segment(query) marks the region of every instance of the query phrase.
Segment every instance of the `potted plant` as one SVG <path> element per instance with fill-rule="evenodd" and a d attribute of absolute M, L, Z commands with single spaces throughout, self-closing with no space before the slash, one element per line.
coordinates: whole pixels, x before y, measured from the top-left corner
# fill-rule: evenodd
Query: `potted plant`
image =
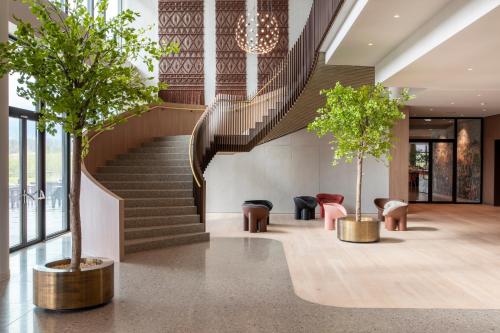
<path fill-rule="evenodd" d="M 61 125 L 64 131 L 70 134 L 72 139 L 71 182 L 69 198 L 70 204 L 70 223 L 72 242 L 72 258 L 47 263 L 34 269 L 34 304 L 51 309 L 72 309 L 93 306 L 108 302 L 113 296 L 113 262 L 102 258 L 81 258 L 80 188 L 82 158 L 86 155 L 88 148 L 86 133 L 108 130 L 123 120 L 121 114 L 128 111 L 138 114 L 148 111 L 150 105 L 159 101 L 158 92 L 163 86 L 150 84 L 151 78 L 143 78 L 131 63 L 139 60 L 146 64 L 150 73 L 154 68 L 153 62 L 161 57 L 178 51 L 178 46 L 175 42 L 162 46 L 144 35 L 147 29 L 135 29 L 132 24 L 140 14 L 126 9 L 113 18 L 105 17 L 109 0 L 100 0 L 93 16 L 81 0 L 77 0 L 74 5 L 68 6 L 53 2 L 38 0 L 21 0 L 27 5 L 38 22 L 35 26 L 16 18 L 15 41 L 8 43 L 0 43 L 0 77 L 10 72 L 20 73 L 18 95 L 28 99 L 39 105 L 39 130 L 54 134 L 56 125 Z"/>
<path fill-rule="evenodd" d="M 339 220 L 338 233 L 339 239 L 354 242 L 372 242 L 379 240 L 379 221 L 366 216 L 362 216 L 361 201 L 363 174 L 363 164 L 366 157 L 371 156 L 379 160 L 384 158 L 391 160 L 390 151 L 393 140 L 392 130 L 396 122 L 405 118 L 404 114 L 400 110 L 409 99 L 408 90 L 403 90 L 401 97 L 391 98 L 390 92 L 380 84 L 362 86 L 357 89 L 337 83 L 334 88 L 321 91 L 322 95 L 326 96 L 326 105 L 317 111 L 319 115 L 308 126 L 308 130 L 316 132 L 319 137 L 329 134 L 333 136 L 331 143 L 333 152 L 333 166 L 341 160 L 351 163 L 353 159 L 357 161 L 357 178 L 355 212 L 354 218 L 350 216 Z"/>

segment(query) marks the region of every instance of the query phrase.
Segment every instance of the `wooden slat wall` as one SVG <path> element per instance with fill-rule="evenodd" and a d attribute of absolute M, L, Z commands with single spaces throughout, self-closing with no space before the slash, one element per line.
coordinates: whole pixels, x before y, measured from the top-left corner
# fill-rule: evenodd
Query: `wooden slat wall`
<path fill-rule="evenodd" d="M 151 140 L 155 137 L 174 135 L 190 135 L 196 123 L 204 110 L 205 108 L 197 105 L 165 104 L 164 108 L 151 111 L 140 116 L 131 118 L 125 123 L 118 126 L 113 130 L 103 132 L 90 142 L 90 146 L 89 153 L 85 159 L 85 165 L 87 169 L 91 174 L 95 174 L 97 168 L 104 165 L 106 161 L 114 159 L 117 155 L 125 153 L 130 149 L 138 146 L 144 142 Z"/>
<path fill-rule="evenodd" d="M 325 65 L 323 52 L 318 59 L 318 63 L 309 82 L 298 98 L 297 102 L 295 103 L 280 122 L 273 127 L 266 137 L 260 143 L 267 142 L 297 131 L 307 126 L 317 115 L 316 110 L 325 104 L 325 98 L 319 94 L 322 89 L 333 87 L 337 81 L 345 85 L 350 85 L 354 87 L 358 87 L 365 84 L 374 84 L 375 72 L 373 67 L 351 66 L 339 66 Z"/>

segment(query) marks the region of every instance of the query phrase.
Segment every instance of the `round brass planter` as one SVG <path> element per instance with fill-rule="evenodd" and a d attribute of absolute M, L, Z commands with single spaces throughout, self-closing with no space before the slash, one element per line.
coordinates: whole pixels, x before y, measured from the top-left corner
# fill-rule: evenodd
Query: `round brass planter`
<path fill-rule="evenodd" d="M 33 270 L 33 296 L 34 304 L 39 307 L 52 310 L 70 310 L 86 308 L 108 303 L 114 297 L 114 264 L 112 260 L 100 258 L 82 258 L 82 262 L 87 262 L 92 261 L 97 264 L 84 268 L 79 271 L 73 271 L 65 269 L 50 268 L 58 265 L 70 263 L 70 259 L 64 259 L 37 266 Z"/>
<path fill-rule="evenodd" d="M 368 217 L 362 217 L 362 222 L 356 222 L 354 217 L 346 217 L 338 220 L 338 224 L 337 231 L 338 239 L 346 242 L 365 243 L 378 242 L 380 238 L 380 234 L 379 221 L 375 219 Z"/>

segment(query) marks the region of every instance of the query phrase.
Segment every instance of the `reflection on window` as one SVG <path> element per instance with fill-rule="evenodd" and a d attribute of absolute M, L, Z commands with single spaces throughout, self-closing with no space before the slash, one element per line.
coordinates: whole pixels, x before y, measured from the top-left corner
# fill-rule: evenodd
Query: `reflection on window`
<path fill-rule="evenodd" d="M 25 88 L 25 85 L 21 85 L 17 82 L 20 77 L 20 74 L 16 73 L 9 74 L 9 106 L 10 106 L 30 111 L 36 111 L 35 105 L 30 101 L 24 98 L 19 96 L 17 92 L 18 88 Z"/>
<path fill-rule="evenodd" d="M 462 202 L 480 202 L 481 180 L 481 119 L 459 119 L 457 122 L 457 201 Z"/>

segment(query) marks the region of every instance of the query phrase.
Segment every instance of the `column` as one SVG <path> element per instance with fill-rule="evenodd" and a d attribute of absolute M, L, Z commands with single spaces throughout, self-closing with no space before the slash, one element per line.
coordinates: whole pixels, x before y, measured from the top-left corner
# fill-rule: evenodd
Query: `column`
<path fill-rule="evenodd" d="M 0 79 L 0 281 L 5 280 L 9 278 L 9 219 L 8 211 L 9 210 L 8 201 L 8 124 L 9 119 L 8 112 L 8 74 Z M 4 42 L 8 40 L 8 1 L 0 1 L 0 41 Z"/>

